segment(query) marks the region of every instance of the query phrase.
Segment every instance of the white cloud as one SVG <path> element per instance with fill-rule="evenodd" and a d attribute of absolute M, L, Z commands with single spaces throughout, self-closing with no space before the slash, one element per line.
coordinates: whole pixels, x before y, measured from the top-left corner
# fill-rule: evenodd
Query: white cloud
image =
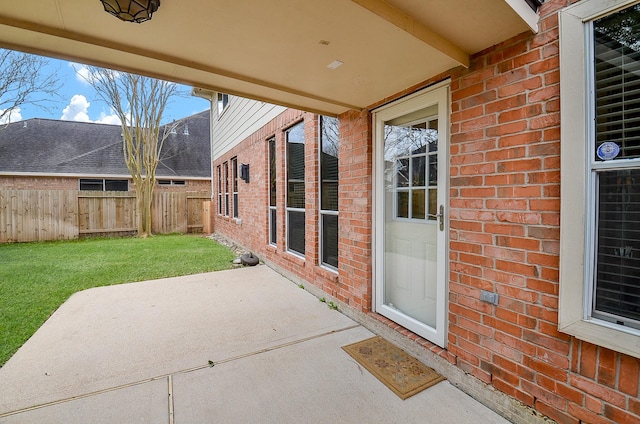
<path fill-rule="evenodd" d="M 88 109 L 90 105 L 85 96 L 79 94 L 75 94 L 71 99 L 69 104 L 64 108 L 63 113 L 60 119 L 64 120 L 86 122 L 91 122 L 88 113 Z"/>
<path fill-rule="evenodd" d="M 112 109 L 108 115 L 105 111 L 100 113 L 100 117 L 95 121 L 90 119 L 89 114 L 89 108 L 91 104 L 84 95 L 79 94 L 75 94 L 71 99 L 68 105 L 63 110 L 61 120 L 98 123 L 105 124 L 118 125 L 122 124 L 118 116 Z"/>
<path fill-rule="evenodd" d="M 21 109 L 18 107 L 14 109 L 9 113 L 5 115 L 0 117 L 0 124 L 7 124 L 12 122 L 16 122 L 22 120 Z M 0 110 L 0 115 L 2 115 L 3 114 L 5 110 Z"/>
<path fill-rule="evenodd" d="M 115 125 L 119 125 L 121 124 L 121 120 L 120 119 L 115 113 L 108 115 L 106 113 L 102 112 L 99 119 L 93 122 L 99 123 Z"/>

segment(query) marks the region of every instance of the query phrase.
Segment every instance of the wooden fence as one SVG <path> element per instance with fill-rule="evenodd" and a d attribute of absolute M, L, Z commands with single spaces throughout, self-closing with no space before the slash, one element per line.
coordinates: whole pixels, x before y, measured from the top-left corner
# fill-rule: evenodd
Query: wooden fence
<path fill-rule="evenodd" d="M 17 242 L 68 239 L 75 239 L 83 236 L 136 233 L 136 203 L 135 194 L 128 192 L 100 192 L 69 190 L 0 190 L 0 242 Z M 177 192 L 155 192 L 152 206 L 152 232 L 157 233 L 182 233 L 203 231 L 203 202 L 210 200 L 209 193 Z"/>

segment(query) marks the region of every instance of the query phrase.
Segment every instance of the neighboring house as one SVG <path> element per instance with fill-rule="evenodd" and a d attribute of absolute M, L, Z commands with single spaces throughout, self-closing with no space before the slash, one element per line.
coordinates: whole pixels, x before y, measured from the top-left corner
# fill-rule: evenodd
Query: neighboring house
<path fill-rule="evenodd" d="M 635 93 L 640 85 L 640 5 L 625 1 L 583 0 L 563 10 L 571 1 L 548 0 L 539 7 L 539 33 L 525 32 L 472 55 L 469 68 L 455 67 L 359 110 L 351 110 L 332 117 L 211 92 L 214 211 L 214 231 L 247 247 L 272 267 L 318 294 L 338 302 L 342 311 L 375 329 L 414 341 L 414 348 L 454 383 L 515 422 L 537 422 L 546 416 L 562 423 L 640 423 L 640 161 L 640 104 Z"/>
<path fill-rule="evenodd" d="M 0 130 L 0 189 L 49 189 L 121 191 L 133 190 L 132 181 L 124 159 L 121 126 L 112 125 L 35 118 L 9 124 Z M 164 143 L 160 163 L 156 171 L 157 190 L 211 192 L 210 114 L 208 110 L 180 120 L 175 129 L 171 131 Z"/>

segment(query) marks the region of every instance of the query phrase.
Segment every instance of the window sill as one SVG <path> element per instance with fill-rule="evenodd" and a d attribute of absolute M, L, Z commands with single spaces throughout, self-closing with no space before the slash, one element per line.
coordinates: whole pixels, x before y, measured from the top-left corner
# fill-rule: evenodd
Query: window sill
<path fill-rule="evenodd" d="M 633 357 L 640 358 L 640 335 L 637 330 L 629 329 L 621 329 L 619 325 L 595 319 L 589 320 L 578 320 L 565 325 L 561 321 L 559 325 L 559 331 L 573 336 L 581 340 L 619 352 Z"/>

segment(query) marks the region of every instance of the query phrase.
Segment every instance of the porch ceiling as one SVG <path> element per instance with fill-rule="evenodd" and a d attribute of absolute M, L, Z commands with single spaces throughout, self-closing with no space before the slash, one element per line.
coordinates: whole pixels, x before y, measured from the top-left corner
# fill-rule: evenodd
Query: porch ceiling
<path fill-rule="evenodd" d="M 0 0 L 0 46 L 158 77 L 214 91 L 219 91 L 321 113 L 336 114 L 352 108 L 361 109 L 456 66 L 467 66 L 469 55 L 530 29 L 533 13 L 523 0 L 325 0 L 321 2 L 299 0 L 266 1 L 262 0 L 229 1 L 217 0 L 164 0 L 151 21 L 139 25 L 122 22 L 104 12 L 99 0 Z M 331 70 L 328 65 L 337 60 L 344 64 Z"/>

